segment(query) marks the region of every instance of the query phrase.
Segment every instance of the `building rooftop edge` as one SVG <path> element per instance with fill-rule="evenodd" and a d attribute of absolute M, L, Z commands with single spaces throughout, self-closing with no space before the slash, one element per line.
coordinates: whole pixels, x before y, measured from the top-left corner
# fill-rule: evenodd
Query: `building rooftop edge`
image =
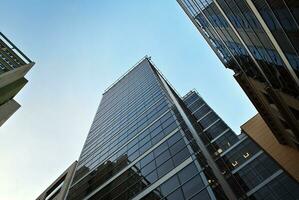
<path fill-rule="evenodd" d="M 24 62 L 28 64 L 31 63 L 36 64 L 32 61 L 12 42 L 1 32 L 0 33 L 0 40 L 4 42 L 15 54 L 21 58 Z"/>
<path fill-rule="evenodd" d="M 136 67 L 142 62 L 146 59 L 150 59 L 151 58 L 147 55 L 146 55 L 142 58 L 135 64 L 130 68 L 122 75 L 115 81 L 109 86 L 108 87 L 108 88 L 104 90 L 103 95 L 107 92 L 112 88 L 121 80 L 127 75 Z"/>
<path fill-rule="evenodd" d="M 182 98 L 180 94 L 173 86 L 163 74 L 151 59 L 151 57 L 149 57 L 149 60 L 148 58 L 150 64 L 151 64 L 162 78 L 163 78 L 173 91 L 175 91 L 176 94 L 181 98 Z"/>
<path fill-rule="evenodd" d="M 199 95 L 201 98 L 201 96 L 198 91 L 194 88 L 190 90 L 188 90 L 190 91 L 186 93 L 182 98 L 183 99 L 187 98 L 187 97 L 193 93 L 195 93 Z"/>

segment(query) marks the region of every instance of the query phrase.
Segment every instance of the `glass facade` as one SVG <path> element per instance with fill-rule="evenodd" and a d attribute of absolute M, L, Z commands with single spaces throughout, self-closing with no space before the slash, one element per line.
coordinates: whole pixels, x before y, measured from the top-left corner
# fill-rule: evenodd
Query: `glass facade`
<path fill-rule="evenodd" d="M 299 184 L 285 173 L 274 160 L 265 153 L 262 150 L 257 144 L 244 134 L 237 136 L 213 110 L 208 105 L 197 93 L 198 92 L 191 91 L 184 97 L 186 105 L 203 130 L 199 135 L 205 143 L 206 147 L 213 156 L 214 160 L 236 195 L 238 199 L 252 199 L 256 200 L 269 199 L 287 199 L 294 200 L 299 198 Z M 201 124 L 204 120 L 205 123 Z"/>
<path fill-rule="evenodd" d="M 159 77 L 149 59 L 145 58 L 107 90 L 104 94 L 84 145 L 67 199 L 71 200 L 80 199 L 139 199 L 196 199 L 201 196 L 205 199 L 216 199 L 203 168 L 197 158 L 198 152 L 193 151 L 194 141 L 186 137 L 186 129 L 182 128 L 182 122 L 176 109 L 164 88 Z"/>
<path fill-rule="evenodd" d="M 271 0 L 247 1 L 229 0 L 177 0 L 210 45 L 226 67 L 235 71 L 235 77 L 270 127 L 276 127 L 272 130 L 281 143 L 286 143 L 296 148 L 299 143 L 299 128 L 298 119 L 299 103 L 298 99 L 299 93 L 298 85 L 299 65 L 298 47 L 299 29 L 298 22 L 299 14 L 298 10 L 299 6 L 298 1 Z"/>
<path fill-rule="evenodd" d="M 196 92 L 192 91 L 185 96 L 181 98 L 172 90 L 167 90 L 167 82 L 154 66 L 151 60 L 147 57 L 142 60 L 114 84 L 105 91 L 81 153 L 73 180 L 67 196 L 67 200 L 91 199 L 114 200 L 140 199 L 149 200 L 185 200 L 216 199 L 225 200 L 229 199 L 224 186 L 211 164 L 213 162 L 226 181 L 227 186 L 231 185 L 237 189 L 235 197 L 247 197 L 248 191 L 255 195 L 252 190 L 270 176 L 281 169 L 275 168 L 264 176 L 260 175 L 260 180 L 244 187 L 244 181 L 251 178 L 247 172 L 236 168 L 247 162 L 257 151 L 258 147 L 247 139 L 242 141 L 209 106 Z M 189 122 L 197 129 L 197 135 L 205 146 L 202 148 L 192 133 Z M 236 160 L 240 164 L 234 168 L 228 165 Z M 181 107 L 188 117 L 187 121 L 180 111 Z M 207 150 L 212 159 L 206 157 L 203 150 Z M 251 173 L 255 165 L 248 165 Z M 180 102 L 180 107 L 175 103 L 176 100 Z M 242 159 L 241 155 L 245 155 L 247 159 Z M 173 100 L 173 95 L 178 98 Z M 268 183 L 267 187 L 271 187 Z"/>
<path fill-rule="evenodd" d="M 199 95 L 196 92 L 192 91 L 185 96 L 185 103 L 187 107 L 195 118 L 197 123 L 201 126 L 203 132 L 199 135 L 209 152 L 214 158 L 218 158 L 220 154 L 226 150 L 238 141 L 238 137 L 227 125 Z"/>

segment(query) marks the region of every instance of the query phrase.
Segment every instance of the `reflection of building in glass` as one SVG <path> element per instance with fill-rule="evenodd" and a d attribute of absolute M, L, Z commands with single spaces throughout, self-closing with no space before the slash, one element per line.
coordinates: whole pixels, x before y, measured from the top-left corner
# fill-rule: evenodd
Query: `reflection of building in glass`
<path fill-rule="evenodd" d="M 278 177 L 274 173 L 280 170 L 278 175 L 285 176 L 293 187 L 298 189 L 298 185 L 276 166 L 275 170 L 271 171 L 249 186 L 243 186 L 247 181 L 245 171 L 243 175 L 237 174 L 254 162 L 264 154 L 257 146 L 251 147 L 251 140 L 245 136 L 239 138 L 199 96 L 196 92 L 191 92 L 182 98 L 178 95 L 156 68 L 149 57 L 145 57 L 114 84 L 104 92 L 102 99 L 81 153 L 75 174 L 67 198 L 69 200 L 89 199 L 108 200 L 145 199 L 149 200 L 164 199 L 190 199 L 194 200 L 203 199 L 238 199 L 249 196 L 253 197 L 258 188 L 264 188 L 261 184 L 271 186 L 265 182 L 271 175 L 272 179 Z M 294 191 L 289 191 L 290 195 L 294 195 Z M 273 160 L 266 156 L 268 160 Z"/>
<path fill-rule="evenodd" d="M 0 32 L 0 127 L 20 106 L 13 98 L 23 87 L 28 81 L 24 78 L 25 74 L 29 71 L 34 64 L 31 60 L 24 55 L 13 43 Z"/>
<path fill-rule="evenodd" d="M 226 67 L 231 69 L 235 72 L 234 76 L 240 85 L 246 93 L 281 144 L 287 144 L 295 148 L 299 148 L 299 86 L 299 58 L 298 54 L 299 34 L 299 14 L 297 1 L 269 0 L 256 1 L 248 0 L 244 1 L 232 0 L 177 0 L 181 6 Z"/>
<path fill-rule="evenodd" d="M 117 198 L 128 199 L 133 196 L 139 191 L 147 187 L 151 182 L 144 177 L 137 166 L 133 165 L 110 184 L 107 185 L 104 189 L 97 193 L 91 198 L 96 199 L 112 199 Z M 73 199 L 84 199 L 86 193 L 92 188 L 97 188 L 110 179 L 112 175 L 117 172 L 124 167 L 130 164 L 130 162 L 127 155 L 122 155 L 113 162 L 109 161 L 103 163 L 96 168 L 92 173 L 88 174 L 88 178 L 84 179 L 89 181 L 82 181 L 77 184 L 76 187 L 73 187 L 68 197 L 68 198 Z M 161 199 L 162 195 L 156 191 L 152 191 L 151 195 L 154 200 Z M 105 193 L 108 189 L 108 191 L 113 189 L 114 192 Z"/>
<path fill-rule="evenodd" d="M 193 141 L 187 139 L 176 116 L 178 112 L 165 87 L 165 83 L 148 57 L 143 59 L 104 93 L 93 123 L 83 148 L 67 199 L 71 200 L 76 199 L 126 199 L 139 198 L 156 199 L 162 197 L 166 197 L 170 199 L 174 196 L 185 198 L 195 195 L 215 199 L 213 189 L 209 184 L 204 170 L 195 157 L 200 153 L 192 150 Z"/>

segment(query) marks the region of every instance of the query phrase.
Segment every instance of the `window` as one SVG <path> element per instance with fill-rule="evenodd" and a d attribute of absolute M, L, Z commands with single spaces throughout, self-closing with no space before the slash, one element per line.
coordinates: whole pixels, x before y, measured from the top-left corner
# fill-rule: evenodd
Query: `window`
<path fill-rule="evenodd" d="M 184 200 L 183 192 L 182 192 L 181 188 L 178 188 L 177 190 L 172 193 L 168 196 L 167 197 L 165 200 L 167 199 L 168 200 Z"/>
<path fill-rule="evenodd" d="M 199 172 L 197 168 L 194 163 L 192 163 L 190 164 L 179 172 L 178 174 L 180 182 L 182 183 L 180 184 L 183 184 L 198 173 Z"/>
<path fill-rule="evenodd" d="M 276 172 L 279 168 L 277 164 L 270 158 L 265 154 L 263 153 L 258 157 L 254 160 L 238 171 L 235 175 L 238 178 L 239 182 L 245 191 L 248 191 L 253 188 Z"/>
<path fill-rule="evenodd" d="M 161 191 L 164 197 L 165 196 L 166 196 L 174 190 L 179 186 L 179 181 L 177 175 L 175 175 L 172 177 L 160 186 Z"/>
<path fill-rule="evenodd" d="M 197 194 L 193 197 L 189 200 L 202 200 L 200 199 L 205 200 L 210 200 L 211 199 L 207 190 L 206 189 Z"/>
<path fill-rule="evenodd" d="M 165 151 L 159 155 L 156 159 L 156 163 L 158 167 L 159 166 L 164 162 L 168 160 L 169 160 L 169 159 L 171 156 L 169 150 L 167 150 Z"/>
<path fill-rule="evenodd" d="M 159 178 L 160 178 L 170 171 L 170 170 L 174 168 L 174 166 L 171 159 L 167 161 L 157 168 L 157 170 Z"/>
<path fill-rule="evenodd" d="M 201 179 L 200 175 L 198 175 L 194 177 L 189 181 L 182 186 L 182 189 L 184 193 L 184 196 L 188 199 L 201 190 L 204 186 L 204 184 L 202 180 Z"/>

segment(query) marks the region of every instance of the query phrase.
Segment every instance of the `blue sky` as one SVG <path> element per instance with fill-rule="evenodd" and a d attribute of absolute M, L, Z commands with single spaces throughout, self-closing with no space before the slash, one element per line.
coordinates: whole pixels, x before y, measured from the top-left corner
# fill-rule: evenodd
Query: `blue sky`
<path fill-rule="evenodd" d="M 8 37 L 29 57 L 37 63 L 26 77 L 30 81 L 17 96 L 16 100 L 23 106 L 0 128 L 0 199 L 7 200 L 29 200 L 34 199 L 78 157 L 104 90 L 120 76 L 145 55 L 151 56 L 153 61 L 182 96 L 194 87 L 210 105 L 235 131 L 239 132 L 240 126 L 256 113 L 254 108 L 234 79 L 231 72 L 223 66 L 179 6 L 175 0 L 141 0 L 114 1 L 82 0 L 53 0 L 49 1 L 37 0 L 2 0 L 0 16 L 1 31 Z"/>

